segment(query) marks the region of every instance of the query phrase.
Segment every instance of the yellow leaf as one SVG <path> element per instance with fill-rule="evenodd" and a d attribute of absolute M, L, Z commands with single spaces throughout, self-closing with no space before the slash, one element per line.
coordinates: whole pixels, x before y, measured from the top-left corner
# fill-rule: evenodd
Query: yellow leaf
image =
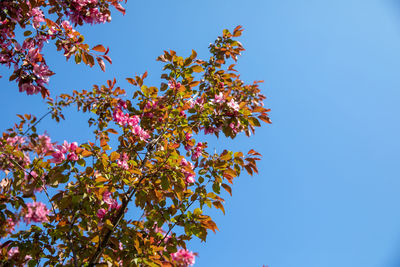
<path fill-rule="evenodd" d="M 99 236 L 97 235 L 91 239 L 91 242 L 98 243 L 99 241 Z"/>
<path fill-rule="evenodd" d="M 100 183 L 108 181 L 108 179 L 102 176 L 97 177 L 95 180 L 97 183 Z"/>
<path fill-rule="evenodd" d="M 205 71 L 204 70 L 201 66 L 197 65 L 196 65 L 192 67 L 191 67 L 193 71 L 193 72 L 197 72 L 197 73 Z"/>
<path fill-rule="evenodd" d="M 114 161 L 120 158 L 120 154 L 114 151 L 114 152 L 111 153 L 110 158 L 111 161 Z"/>

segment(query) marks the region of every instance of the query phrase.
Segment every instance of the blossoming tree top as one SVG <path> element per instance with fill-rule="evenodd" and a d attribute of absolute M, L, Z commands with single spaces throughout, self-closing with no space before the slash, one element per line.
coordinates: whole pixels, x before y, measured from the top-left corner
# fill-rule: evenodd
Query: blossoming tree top
<path fill-rule="evenodd" d="M 0 169 L 3 175 L 0 185 L 0 236 L 5 240 L 0 246 L 0 263 L 35 266 L 94 266 L 99 263 L 126 266 L 188 266 L 194 264 L 194 254 L 186 249 L 186 242 L 195 236 L 205 241 L 209 230 L 216 232 L 218 228 L 206 211 L 214 207 L 225 212 L 221 196 L 221 188 L 232 194 L 231 185 L 244 169 L 250 174 L 257 173 L 256 162 L 261 155 L 251 149 L 247 154 L 226 150 L 211 153 L 205 141 L 200 142 L 201 134 L 235 138 L 240 132 L 250 136 L 262 121 L 270 123 L 258 82 L 247 84 L 243 82 L 232 64 L 244 49 L 235 38 L 241 36 L 242 28 L 237 26 L 232 33 L 227 30 L 209 47 L 211 56 L 206 60 L 198 59 L 195 51 L 187 58 L 180 57 L 173 51 L 167 51 L 157 59 L 165 64 L 160 87 L 148 87 L 144 83 L 147 73 L 126 80 L 137 89 L 129 99 L 125 90 L 117 86 L 115 79 L 102 86 L 94 85 L 92 89 L 59 96 L 58 101 L 48 100 L 51 116 L 58 121 L 63 118 L 63 108 L 75 105 L 79 111 L 92 114 L 88 122 L 93 129 L 94 139 L 84 144 L 65 141 L 62 145 L 52 141 L 48 134 L 38 133 L 35 126 L 42 120 L 30 115 L 20 115 L 20 121 L 0 137 Z M 17 79 L 20 90 L 32 95 L 39 92 L 46 98 L 49 92 L 45 85 L 52 74 L 39 50 L 47 39 L 56 40 L 56 45 L 68 57 L 75 55 L 75 61 L 94 66 L 94 56 L 104 70 L 104 59 L 110 61 L 104 48 L 98 45 L 91 50 L 70 24 L 101 23 L 110 20 L 109 3 L 124 12 L 117 1 L 78 0 L 66 1 L 14 1 L 2 1 L 0 36 L 2 45 L 0 63 L 15 67 L 11 79 Z M 37 32 L 25 32 L 26 39 L 21 44 L 12 38 L 17 24 L 23 27 L 31 25 Z M 43 11 L 59 17 L 53 21 L 45 17 Z M 16 229 L 23 222 L 27 225 L 28 229 Z M 106 54 L 93 56 L 92 50 Z M 47 199 L 46 203 L 38 201 L 39 196 Z M 110 147 L 110 142 L 118 144 L 115 148 Z"/>

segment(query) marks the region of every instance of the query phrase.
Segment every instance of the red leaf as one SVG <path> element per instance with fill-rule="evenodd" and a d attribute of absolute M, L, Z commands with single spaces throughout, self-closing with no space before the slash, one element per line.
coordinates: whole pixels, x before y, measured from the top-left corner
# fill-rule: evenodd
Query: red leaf
<path fill-rule="evenodd" d="M 125 10 L 119 3 L 115 2 L 114 1 L 113 5 L 116 9 L 124 15 L 125 15 Z"/>
<path fill-rule="evenodd" d="M 261 154 L 252 149 L 247 153 L 251 155 L 256 155 L 261 156 Z"/>
<path fill-rule="evenodd" d="M 103 60 L 99 57 L 95 58 L 97 59 L 97 61 L 103 72 L 105 72 L 105 64 Z"/>
<path fill-rule="evenodd" d="M 105 55 L 101 56 L 106 60 L 111 64 L 112 64 L 112 61 L 110 57 Z"/>

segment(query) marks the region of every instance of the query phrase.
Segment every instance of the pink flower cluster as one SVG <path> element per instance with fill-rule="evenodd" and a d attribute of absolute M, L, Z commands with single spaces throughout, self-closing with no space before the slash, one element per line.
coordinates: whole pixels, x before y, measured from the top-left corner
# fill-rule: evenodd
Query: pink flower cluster
<path fill-rule="evenodd" d="M 192 134 L 189 132 L 188 131 L 185 135 L 186 142 L 187 141 L 188 141 L 192 138 Z"/>
<path fill-rule="evenodd" d="M 29 95 L 35 94 L 39 93 L 44 86 L 49 83 L 49 77 L 54 74 L 49 69 L 47 65 L 46 65 L 40 52 L 43 46 L 43 41 L 45 41 L 49 38 L 41 37 L 35 41 L 28 39 L 24 41 L 22 47 L 17 43 L 15 43 L 14 52 L 15 54 L 19 54 L 22 57 L 26 59 L 19 70 L 18 69 L 18 65 L 15 61 L 15 69 L 19 71 L 19 75 L 16 79 L 17 82 L 19 82 L 19 92 L 25 92 Z"/>
<path fill-rule="evenodd" d="M 6 140 L 7 144 L 11 146 L 14 146 L 18 144 L 22 144 L 26 141 L 24 137 L 20 136 L 15 136 L 13 137 L 8 137 Z"/>
<path fill-rule="evenodd" d="M 49 136 L 47 134 L 43 134 L 38 136 L 39 141 L 38 143 L 40 151 L 39 153 L 46 154 L 54 150 L 54 147 Z"/>
<path fill-rule="evenodd" d="M 6 229 L 7 227 L 6 231 L 9 233 L 13 232 L 15 230 L 15 226 L 16 224 L 12 218 L 8 218 L 6 221 L 7 224 Z"/>
<path fill-rule="evenodd" d="M 198 159 L 201 155 L 204 148 L 204 144 L 201 142 L 199 142 L 194 149 L 192 156 L 192 160 L 194 160 Z"/>
<path fill-rule="evenodd" d="M 47 208 L 44 203 L 38 202 L 34 202 L 32 203 L 28 203 L 27 206 L 27 210 L 25 211 L 24 218 L 25 223 L 28 224 L 32 222 L 30 221 L 37 222 L 46 222 L 48 221 L 47 216 L 49 214 L 49 210 Z"/>
<path fill-rule="evenodd" d="M 118 166 L 122 168 L 123 169 L 128 170 L 129 168 L 129 166 L 127 162 L 129 159 L 128 155 L 126 153 L 122 153 L 121 158 L 117 160 L 117 162 Z"/>
<path fill-rule="evenodd" d="M 102 208 L 98 210 L 97 213 L 98 218 L 103 219 L 106 214 L 107 214 L 107 210 L 106 210 L 103 208 Z"/>
<path fill-rule="evenodd" d="M 195 175 L 193 169 L 194 167 L 192 163 L 187 161 L 184 157 L 181 161 L 181 165 L 183 166 L 183 173 L 185 177 L 185 182 L 188 184 L 194 183 L 195 181 Z"/>
<path fill-rule="evenodd" d="M 33 26 L 35 29 L 39 27 L 41 22 L 43 22 L 45 21 L 43 11 L 38 7 L 31 9 L 30 16 L 34 17 L 33 18 Z"/>
<path fill-rule="evenodd" d="M 191 266 L 195 264 L 195 256 L 193 252 L 183 249 L 179 249 L 178 251 L 172 254 L 171 255 L 173 261 L 177 262 L 178 266 L 185 266 L 183 267 Z"/>
<path fill-rule="evenodd" d="M 237 102 L 232 98 L 227 104 L 227 105 L 235 111 L 237 111 L 235 112 L 239 111 L 239 106 Z"/>
<path fill-rule="evenodd" d="M 170 89 L 176 89 L 176 90 L 180 88 L 181 87 L 181 83 L 179 82 L 174 81 L 176 80 L 172 80 L 168 82 L 168 85 Z"/>
<path fill-rule="evenodd" d="M 216 132 L 219 132 L 222 128 L 222 126 L 218 127 L 209 126 L 209 127 L 204 128 L 204 134 L 212 134 Z"/>
<path fill-rule="evenodd" d="M 218 95 L 215 95 L 214 100 L 211 100 L 212 102 L 217 103 L 223 103 L 225 100 L 225 98 L 223 94 L 222 93 L 221 91 Z"/>
<path fill-rule="evenodd" d="M 111 196 L 111 191 L 110 193 L 107 189 L 103 194 L 103 200 L 108 206 L 108 211 L 111 211 L 115 209 L 119 210 L 118 209 L 122 206 L 118 204 L 117 200 L 113 199 Z M 97 213 L 98 218 L 103 219 L 106 214 L 107 214 L 107 210 L 103 208 L 102 208 L 98 210 Z"/>
<path fill-rule="evenodd" d="M 72 0 L 70 8 L 69 16 L 72 22 L 76 24 L 82 24 L 83 22 L 92 24 L 103 23 L 111 21 L 111 17 L 109 12 L 101 12 L 98 0 Z"/>
<path fill-rule="evenodd" d="M 58 145 L 57 148 L 52 155 L 53 158 L 49 161 L 56 164 L 60 164 L 61 163 L 67 158 L 68 160 L 73 161 L 77 161 L 79 158 L 76 154 L 75 152 L 78 146 L 79 145 L 75 142 L 69 144 L 67 141 L 64 141 L 64 143 L 62 146 Z M 66 158 L 65 156 L 66 153 L 68 153 Z"/>
<path fill-rule="evenodd" d="M 229 124 L 229 126 L 235 134 L 239 132 L 241 129 L 241 125 L 240 121 L 236 121 L 238 122 L 235 124 L 233 122 Z"/>
<path fill-rule="evenodd" d="M 220 104 L 222 104 L 226 102 L 226 99 L 222 92 L 218 93 L 220 94 L 214 96 L 214 99 L 211 100 L 211 103 Z M 239 104 L 232 98 L 228 103 L 227 101 L 227 106 L 234 110 L 236 112 L 238 112 L 240 107 L 239 108 Z"/>
<path fill-rule="evenodd" d="M 124 127 L 129 126 L 132 130 L 133 134 L 138 136 L 141 140 L 145 140 L 149 138 L 150 136 L 147 131 L 144 130 L 139 124 L 140 120 L 138 116 L 134 115 L 135 116 L 131 116 L 127 113 L 123 113 L 122 108 L 125 106 L 120 102 L 119 101 L 118 106 L 114 111 L 113 116 L 114 121 L 118 124 Z"/>
<path fill-rule="evenodd" d="M 4 160 L 8 162 L 5 169 L 13 168 L 14 164 L 13 161 L 17 161 L 20 166 L 25 167 L 31 163 L 31 160 L 27 151 L 23 151 L 22 153 L 22 157 L 15 155 L 10 154 L 8 155 L 4 154 L 4 153 L 0 154 L 0 159 Z M 15 136 L 13 137 L 7 137 L 5 141 L 6 141 L 6 144 L 13 147 L 15 152 L 24 150 L 29 147 L 26 143 L 26 139 L 23 137 L 19 136 Z M 4 165 L 0 166 L 0 170 L 4 169 Z"/>

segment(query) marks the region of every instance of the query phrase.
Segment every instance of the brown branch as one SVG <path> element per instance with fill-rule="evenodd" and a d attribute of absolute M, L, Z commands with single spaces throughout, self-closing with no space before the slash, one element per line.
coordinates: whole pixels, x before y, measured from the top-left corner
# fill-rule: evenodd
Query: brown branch
<path fill-rule="evenodd" d="M 146 177 L 145 175 L 141 175 L 140 179 L 136 185 L 136 187 L 132 186 L 129 188 L 123 200 L 120 208 L 117 214 L 114 218 L 112 222 L 113 228 L 108 230 L 104 237 L 102 241 L 97 248 L 94 254 L 90 260 L 88 266 L 93 267 L 97 262 L 100 258 L 112 235 L 120 222 L 124 216 L 127 206 L 131 200 L 134 195 L 137 191 L 140 184 Z M 152 153 L 152 151 L 156 146 L 160 139 L 161 139 L 162 135 L 159 135 L 153 142 L 149 143 L 148 148 L 146 155 L 143 160 L 139 169 L 142 171 L 144 167 Z"/>
<path fill-rule="evenodd" d="M 134 195 L 137 191 L 140 184 L 146 177 L 145 175 L 141 175 L 139 180 L 135 188 L 134 186 L 130 186 L 122 201 L 121 206 L 117 214 L 114 218 L 112 222 L 113 228 L 108 230 L 103 239 L 100 243 L 96 250 L 94 254 L 89 261 L 88 264 L 89 267 L 93 267 L 99 260 L 111 237 L 118 225 L 124 216 L 128 205 Z M 149 142 L 147 146 L 147 151 L 145 156 L 143 159 L 139 168 L 141 172 L 142 172 L 153 151 L 157 146 L 162 137 L 166 131 L 168 122 L 167 120 L 164 125 L 163 130 L 158 136 L 158 137 Z M 176 118 L 170 123 L 172 124 L 175 122 Z M 175 96 L 173 100 L 175 100 Z"/>

